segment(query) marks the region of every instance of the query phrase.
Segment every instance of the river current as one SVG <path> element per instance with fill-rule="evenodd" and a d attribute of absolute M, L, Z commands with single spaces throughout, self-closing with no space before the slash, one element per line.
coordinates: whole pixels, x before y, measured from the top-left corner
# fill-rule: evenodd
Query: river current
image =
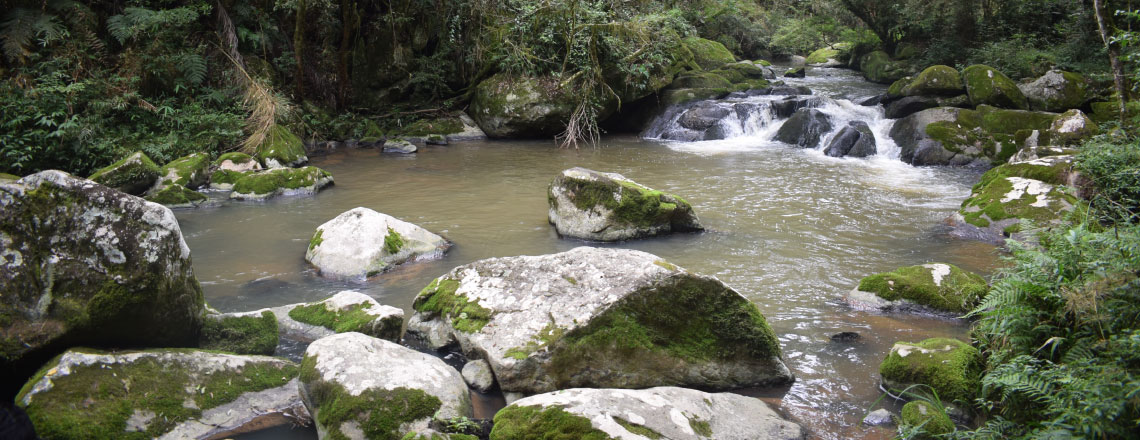
<path fill-rule="evenodd" d="M 336 185 L 312 197 L 286 197 L 262 203 L 220 202 L 211 207 L 176 211 L 209 305 L 224 312 L 239 311 L 323 299 L 341 290 L 354 289 L 411 313 L 412 298 L 430 281 L 454 267 L 484 258 L 555 253 L 579 246 L 621 247 L 647 251 L 692 271 L 714 275 L 756 303 L 779 337 L 787 364 L 798 378 L 789 388 L 737 390 L 762 398 L 821 439 L 891 438 L 893 429 L 861 427 L 862 416 L 879 405 L 897 410 L 892 401 L 880 398 L 878 367 L 894 342 L 945 336 L 964 338 L 968 327 L 964 322 L 932 317 L 877 314 L 849 309 L 841 299 L 862 277 L 908 265 L 942 261 L 985 274 L 995 266 L 997 252 L 992 246 L 948 238 L 944 220 L 957 209 L 979 177 L 978 171 L 949 168 L 916 168 L 898 161 L 897 149 L 885 136 L 892 122 L 882 118 L 882 108 L 857 106 L 853 101 L 882 92 L 883 87 L 864 82 L 852 72 L 836 69 L 809 69 L 809 78 L 788 81 L 832 99 L 820 109 L 838 119 L 867 121 L 879 140 L 880 154 L 866 159 L 832 158 L 815 149 L 801 149 L 770 140 L 782 120 L 770 120 L 719 141 L 681 142 L 646 139 L 631 135 L 604 136 L 596 149 L 560 150 L 551 141 L 482 141 L 423 147 L 414 155 L 383 154 L 375 150 L 340 150 L 310 161 L 334 175 Z M 577 166 L 620 174 L 652 188 L 675 193 L 688 200 L 709 231 L 609 244 L 559 238 L 547 220 L 547 186 L 561 170 Z M 445 236 L 456 244 L 442 259 L 411 264 L 359 283 L 321 278 L 302 258 L 317 226 L 358 205 L 388 214 Z M 489 417 L 500 403 L 494 399 L 476 399 L 482 417 Z M 856 342 L 832 342 L 828 336 L 847 330 L 861 334 Z M 292 430 L 292 438 L 316 438 L 313 430 Z M 260 436 L 280 437 L 282 430 Z"/>

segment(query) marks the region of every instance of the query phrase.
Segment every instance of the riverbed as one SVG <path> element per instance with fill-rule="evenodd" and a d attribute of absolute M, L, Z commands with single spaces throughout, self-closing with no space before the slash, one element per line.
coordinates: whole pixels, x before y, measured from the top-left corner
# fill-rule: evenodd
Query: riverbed
<path fill-rule="evenodd" d="M 998 261 L 994 246 L 948 238 L 944 220 L 956 210 L 980 175 L 977 170 L 911 167 L 886 152 L 867 159 L 829 158 L 819 151 L 790 147 L 757 134 L 719 141 L 684 143 L 641 139 L 634 135 L 604 136 L 597 148 L 559 149 L 551 141 L 480 141 L 423 147 L 414 155 L 383 154 L 374 149 L 342 150 L 312 159 L 311 164 L 333 173 L 336 184 L 315 196 L 282 198 L 262 203 L 221 202 L 212 207 L 175 212 L 193 254 L 195 271 L 211 306 L 227 313 L 322 299 L 344 289 L 357 290 L 411 314 L 411 301 L 423 287 L 455 266 L 490 257 L 549 254 L 587 245 L 645 250 L 691 271 L 714 275 L 754 302 L 779 336 L 787 364 L 798 379 L 788 388 L 738 391 L 763 398 L 821 439 L 890 437 L 894 430 L 859 426 L 860 421 L 880 396 L 878 366 L 894 342 L 947 336 L 966 338 L 965 322 L 932 317 L 876 314 L 849 309 L 840 298 L 865 276 L 903 266 L 943 261 L 986 274 Z M 610 244 L 560 238 L 547 221 L 547 186 L 561 170 L 576 166 L 622 174 L 646 186 L 680 195 L 690 202 L 708 231 Z M 456 243 L 442 259 L 406 265 L 366 281 L 322 279 L 302 258 L 317 226 L 359 205 L 420 225 Z M 818 75 L 798 82 L 847 100 L 874 92 L 878 86 L 858 84 L 846 76 L 836 79 Z M 856 331 L 862 338 L 848 343 L 832 342 L 828 336 L 843 331 Z M 311 431 L 293 431 L 300 438 L 315 438 Z"/>

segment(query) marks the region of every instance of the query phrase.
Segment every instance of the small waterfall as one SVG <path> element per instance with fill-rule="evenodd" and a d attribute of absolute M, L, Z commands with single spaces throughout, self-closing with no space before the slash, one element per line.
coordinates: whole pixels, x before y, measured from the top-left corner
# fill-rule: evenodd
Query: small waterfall
<path fill-rule="evenodd" d="M 783 144 L 774 138 L 782 125 L 799 109 L 815 109 L 825 115 L 832 127 L 820 139 L 817 150 L 825 150 L 838 133 L 852 121 L 861 121 L 866 123 L 874 136 L 877 156 L 897 160 L 901 151 L 888 134 L 895 121 L 885 118 L 883 106 L 864 106 L 854 103 L 876 92 L 875 86 L 868 83 L 858 84 L 862 79 L 850 79 L 848 74 L 826 72 L 827 76 L 798 80 L 785 78 L 793 87 L 784 86 L 772 89 L 733 93 L 722 99 L 696 101 L 670 107 L 655 119 L 641 135 L 646 139 L 692 143 L 732 140 L 736 144 Z M 801 84 L 811 85 L 819 94 L 796 94 L 810 91 Z M 859 90 L 859 86 L 865 86 L 868 90 Z"/>

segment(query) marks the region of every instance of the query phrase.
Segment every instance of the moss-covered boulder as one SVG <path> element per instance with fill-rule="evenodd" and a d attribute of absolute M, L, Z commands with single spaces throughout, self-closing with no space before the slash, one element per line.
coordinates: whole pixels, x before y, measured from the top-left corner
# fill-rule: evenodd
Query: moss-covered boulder
<path fill-rule="evenodd" d="M 1017 152 L 1025 135 L 1035 130 L 1046 130 L 1057 115 L 1050 113 L 1000 109 L 983 104 L 975 110 L 941 107 L 924 110 L 901 119 L 895 123 L 890 132 L 892 138 L 901 149 L 900 160 L 916 165 L 948 165 L 991 164 L 1004 163 Z"/>
<path fill-rule="evenodd" d="M 180 158 L 174 160 L 168 163 L 161 168 L 161 178 L 158 184 L 163 186 L 174 184 L 180 185 L 190 189 L 196 189 L 206 184 L 210 175 L 209 170 L 211 163 L 209 155 L 205 153 L 199 152 Z"/>
<path fill-rule="evenodd" d="M 905 96 L 937 95 L 950 96 L 960 95 L 966 91 L 958 71 L 952 67 L 943 65 L 934 65 L 925 69 L 908 84 L 902 88 L 901 93 Z"/>
<path fill-rule="evenodd" d="M 1004 108 L 1028 110 L 1030 106 L 1025 96 L 1014 82 L 1002 73 L 991 67 L 983 65 L 972 65 L 963 70 L 962 75 L 966 90 L 971 102 L 974 106 L 987 105 Z"/>
<path fill-rule="evenodd" d="M 837 66 L 843 64 L 837 60 L 840 54 L 840 50 L 830 47 L 826 47 L 814 51 L 806 57 L 805 63 L 809 65 L 832 66 Z"/>
<path fill-rule="evenodd" d="M 941 263 L 931 263 L 922 265 L 903 267 L 890 272 L 876 274 L 863 278 L 858 285 L 847 297 L 849 303 L 857 307 L 886 311 L 930 312 L 955 316 L 961 316 L 970 311 L 985 294 L 989 288 L 985 280 L 979 275 L 965 271 L 953 265 Z"/>
<path fill-rule="evenodd" d="M 961 340 L 946 338 L 931 338 L 918 343 L 896 342 L 879 368 L 884 387 L 893 394 L 907 393 L 912 395 L 931 396 L 930 390 L 935 392 L 943 403 L 962 402 L 969 404 L 978 393 L 981 386 L 980 381 L 983 363 L 980 351 Z"/>
<path fill-rule="evenodd" d="M 346 290 L 320 302 L 287 306 L 288 310 L 286 314 L 292 322 L 324 328 L 332 333 L 358 332 L 369 336 L 396 342 L 401 340 L 404 317 L 403 310 L 392 306 L 382 305 L 372 298 L 362 293 Z M 285 327 L 290 328 L 287 332 L 296 327 L 293 323 L 285 323 Z M 311 330 L 306 329 L 305 334 L 311 334 Z"/>
<path fill-rule="evenodd" d="M 106 167 L 96 171 L 89 179 L 106 186 L 133 195 L 141 195 L 153 186 L 161 174 L 160 168 L 148 157 L 141 151 L 132 154 Z"/>
<path fill-rule="evenodd" d="M 953 432 L 955 428 L 954 424 L 945 410 L 941 409 L 926 401 L 918 400 L 909 402 L 902 407 L 900 418 L 900 424 L 903 429 L 918 429 L 922 433 L 912 438 L 916 440 L 926 440 L 931 439 L 935 436 Z"/>
<path fill-rule="evenodd" d="M 430 427 L 433 419 L 445 421 L 473 416 L 468 389 L 458 371 L 437 357 L 415 351 L 392 342 L 356 333 L 343 333 L 317 340 L 306 349 L 300 374 L 302 396 L 316 423 L 320 438 L 371 439 L 432 438 L 443 435 Z"/>
<path fill-rule="evenodd" d="M 308 162 L 303 143 L 298 136 L 282 125 L 275 125 L 268 133 L 264 140 L 256 149 L 256 156 L 262 164 L 269 168 L 295 167 Z"/>
<path fill-rule="evenodd" d="M 877 154 L 876 140 L 869 126 L 864 121 L 852 121 L 837 133 L 824 151 L 824 154 L 833 157 L 868 157 Z"/>
<path fill-rule="evenodd" d="M 703 70 L 711 70 L 719 68 L 725 64 L 734 63 L 736 60 L 733 54 L 722 44 L 718 42 L 698 37 L 684 38 L 683 43 L 692 53 L 696 64 Z"/>
<path fill-rule="evenodd" d="M 312 195 L 329 185 L 333 183 L 333 175 L 319 168 L 310 166 L 300 168 L 275 168 L 263 171 L 242 173 L 233 184 L 230 198 L 242 200 L 264 200 L 278 196 L 303 195 Z M 213 177 L 220 177 L 217 172 Z"/>
<path fill-rule="evenodd" d="M 703 229 L 690 204 L 679 196 L 651 189 L 615 173 L 604 173 L 582 168 L 572 168 L 563 171 L 551 184 L 548 190 L 549 221 L 562 236 L 598 241 L 616 241 L 679 232 L 699 231 Z"/>
<path fill-rule="evenodd" d="M 318 227 L 305 254 L 305 259 L 316 267 L 322 275 L 337 277 L 362 278 L 377 275 L 407 262 L 441 257 L 451 245 L 447 240 L 418 226 L 366 208 L 358 207 L 343 213 Z"/>
<path fill-rule="evenodd" d="M 806 67 L 802 66 L 792 67 L 786 70 L 783 75 L 784 77 L 795 78 L 806 78 Z"/>
<path fill-rule="evenodd" d="M 1079 107 L 1091 98 L 1089 94 L 1089 81 L 1081 75 L 1076 73 L 1058 70 L 1052 70 L 1032 82 L 1019 84 L 1018 87 L 1028 100 L 1031 108 L 1039 111 L 1060 112 Z"/>
<path fill-rule="evenodd" d="M 154 192 L 146 196 L 146 200 L 173 208 L 188 208 L 197 206 L 205 202 L 208 198 L 202 194 L 178 184 L 169 184 Z"/>
<path fill-rule="evenodd" d="M 400 139 L 387 139 L 384 143 L 382 149 L 383 153 L 410 154 L 418 152 L 418 147 L 411 142 L 405 139 Z"/>
<path fill-rule="evenodd" d="M 910 64 L 904 61 L 893 61 L 886 52 L 880 51 L 876 51 L 864 55 L 860 60 L 859 66 L 865 79 L 872 82 L 883 84 L 890 84 L 910 74 L 913 69 Z"/>
<path fill-rule="evenodd" d="M 774 78 L 770 74 L 771 69 L 765 69 L 765 66 L 754 63 L 750 61 L 739 61 L 739 62 L 727 64 L 721 67 L 721 70 L 730 70 L 738 72 L 746 78 L 755 79 L 770 79 Z"/>
<path fill-rule="evenodd" d="M 488 360 L 503 391 L 534 393 L 577 387 L 640 388 L 667 385 L 720 389 L 791 382 L 792 374 L 782 362 L 779 344 L 763 316 L 751 302 L 715 278 L 691 273 L 651 254 L 633 250 L 580 247 L 560 254 L 486 259 L 458 267 L 435 280 L 416 297 L 407 330 L 437 349 L 455 343 L 469 356 Z"/>
<path fill-rule="evenodd" d="M 698 72 L 688 72 L 677 76 L 669 86 L 670 89 L 688 89 L 695 88 L 700 89 L 731 88 L 733 83 L 730 80 L 719 74 L 711 72 L 700 71 Z"/>
<path fill-rule="evenodd" d="M 200 286 L 193 273 L 190 250 L 182 236 L 177 220 L 170 209 L 58 171 L 46 171 L 24 177 L 17 182 L 0 184 L 0 299 L 0 370 L 10 386 L 17 385 L 21 379 L 65 346 L 81 345 L 117 347 L 142 345 L 159 346 L 193 346 L 205 307 Z"/>
<path fill-rule="evenodd" d="M 1063 185 L 1070 184 L 1072 156 L 1052 156 L 1027 162 L 1003 165 L 987 171 L 973 188 L 970 197 L 963 202 L 958 214 L 958 220 L 981 230 L 967 229 L 958 232 L 972 238 L 1000 243 L 1007 237 L 1018 239 L 1031 238 L 1033 230 L 1023 230 L 1022 220 L 1029 220 L 1035 229 L 1054 225 L 1059 223 L 1075 210 L 1083 210 L 1086 204 L 1075 196 L 1075 191 Z"/>
<path fill-rule="evenodd" d="M 238 152 L 229 152 L 221 155 L 212 162 L 212 169 L 237 172 L 256 171 L 261 170 L 262 166 L 254 157 L 244 153 Z"/>
<path fill-rule="evenodd" d="M 268 353 L 272 353 L 281 340 L 304 344 L 339 333 L 356 332 L 395 342 L 401 341 L 404 313 L 402 309 L 381 304 L 369 296 L 356 291 L 344 290 L 324 300 L 310 303 L 298 303 L 251 311 L 208 315 L 200 346 L 206 348 L 252 354 L 261 354 L 272 341 L 273 347 L 268 347 Z M 217 321 L 222 325 L 209 324 L 210 319 Z"/>
<path fill-rule="evenodd" d="M 1100 132 L 1098 125 L 1090 118 L 1078 109 L 1072 109 L 1056 117 L 1051 124 L 1048 130 L 1049 144 L 1056 146 L 1062 146 L 1078 145 L 1084 140 L 1096 135 Z"/>
<path fill-rule="evenodd" d="M 739 439 L 799 440 L 807 435 L 802 427 L 785 419 L 759 399 L 731 393 L 710 393 L 675 387 L 659 387 L 643 390 L 605 389 L 570 389 L 532 396 L 516 401 L 496 414 L 490 438 L 494 440 L 506 440 L 530 438 L 614 439 L 630 438 L 669 439 Z"/>
<path fill-rule="evenodd" d="M 551 76 L 535 77 L 514 76 L 501 72 L 485 80 L 477 86 L 471 104 L 471 115 L 485 133 L 492 138 L 528 138 L 552 136 L 564 130 L 567 122 L 577 105 L 577 93 L 563 86 L 559 80 Z"/>
<path fill-rule="evenodd" d="M 307 424 L 310 419 L 298 393 L 298 365 L 284 359 L 261 356 L 241 356 L 201 351 L 164 349 L 135 352 L 106 353 L 79 349 L 68 351 L 49 363 L 25 385 L 16 400 L 28 413 L 40 437 L 47 439 L 84 439 L 223 438 L 255 430 L 284 425 Z"/>
<path fill-rule="evenodd" d="M 818 109 L 812 108 L 800 108 L 779 128 L 774 138 L 775 140 L 803 148 L 815 149 L 820 146 L 823 136 L 833 128 L 830 117 Z"/>
<path fill-rule="evenodd" d="M 229 314 L 211 313 L 206 315 L 203 320 L 203 324 L 199 339 L 199 348 L 242 354 L 274 355 L 279 342 L 279 333 L 276 315 L 271 311 L 265 310 L 258 313 L 238 314 Z"/>

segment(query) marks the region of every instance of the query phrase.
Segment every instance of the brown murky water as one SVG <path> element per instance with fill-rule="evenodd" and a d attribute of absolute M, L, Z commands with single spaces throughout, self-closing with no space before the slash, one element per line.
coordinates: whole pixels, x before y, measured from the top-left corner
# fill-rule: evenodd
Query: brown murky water
<path fill-rule="evenodd" d="M 177 212 L 209 304 L 226 312 L 323 299 L 342 289 L 354 289 L 409 311 L 414 296 L 434 278 L 456 266 L 489 257 L 554 253 L 585 245 L 626 247 L 653 253 L 690 270 L 715 275 L 755 302 L 779 336 L 787 363 L 798 379 L 789 389 L 740 391 L 762 397 L 824 439 L 888 437 L 892 431 L 860 427 L 859 422 L 879 395 L 877 367 L 893 343 L 937 336 L 964 337 L 967 327 L 960 322 L 926 317 L 880 315 L 850 310 L 839 298 L 864 276 L 902 266 L 941 260 L 985 273 L 996 263 L 993 247 L 944 237 L 942 222 L 960 204 L 979 175 L 969 170 L 915 168 L 884 156 L 865 160 L 828 158 L 816 151 L 800 150 L 753 138 L 706 144 L 669 144 L 628 137 L 607 137 L 598 149 L 560 150 L 545 142 L 476 142 L 425 148 L 411 156 L 383 155 L 374 150 L 341 151 L 311 162 L 335 175 L 336 185 L 314 197 L 277 199 L 266 203 L 224 203 L 217 207 Z M 680 194 L 692 203 L 709 232 L 603 245 L 559 238 L 547 221 L 546 186 L 560 170 L 575 166 L 620 173 L 650 187 Z M 413 264 L 361 283 L 320 279 L 302 258 L 316 226 L 358 205 L 409 221 L 445 236 L 457 243 L 442 260 Z M 857 331 L 863 338 L 855 343 L 831 343 L 829 335 L 842 331 Z"/>

